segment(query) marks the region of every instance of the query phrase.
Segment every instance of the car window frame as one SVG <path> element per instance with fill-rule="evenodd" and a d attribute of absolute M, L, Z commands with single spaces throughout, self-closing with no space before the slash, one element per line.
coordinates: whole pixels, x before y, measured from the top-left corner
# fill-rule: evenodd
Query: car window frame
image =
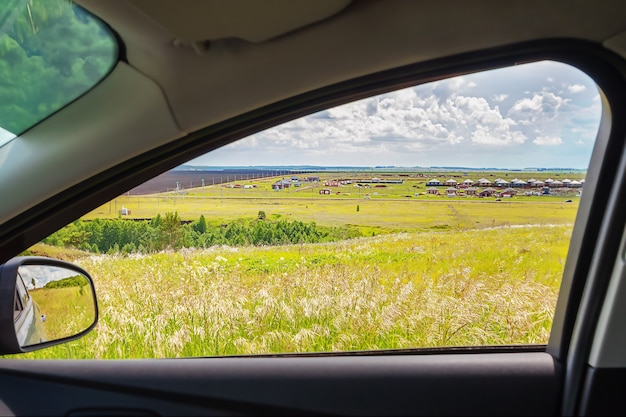
<path fill-rule="evenodd" d="M 164 172 L 210 151 L 260 131 L 315 112 L 371 96 L 454 76 L 536 61 L 549 60 L 565 63 L 587 73 L 606 94 L 603 98 L 604 110 L 623 105 L 623 100 L 611 93 L 611 86 L 624 84 L 618 69 L 623 65 L 620 57 L 590 42 L 560 39 L 547 41 L 529 42 L 410 65 L 342 82 L 272 104 L 189 134 L 182 138 L 121 163 L 116 166 L 66 190 L 18 215 L 6 223 L 4 233 L 0 234 L 0 248 L 7 257 L 13 256 L 61 227 L 120 194 Z M 585 279 L 591 265 L 591 255 L 584 251 L 598 240 L 601 217 L 608 204 L 608 196 L 601 196 L 601 191 L 611 190 L 615 181 L 616 163 L 606 156 L 618 151 L 620 144 L 615 138 L 625 128 L 620 121 L 615 125 L 610 117 L 603 117 L 592 159 L 590 178 L 585 184 L 591 191 L 585 191 L 577 217 L 550 339 L 545 348 L 558 362 L 566 359 L 584 288 L 588 283 Z M 527 346 L 481 346 L 468 349 L 483 352 L 524 351 Z M 434 351 L 457 352 L 458 348 L 441 348 Z M 409 353 L 428 353 L 433 351 L 420 349 Z M 615 251 L 608 251 L 606 257 L 610 256 Z M 382 351 L 370 354 L 386 354 Z"/>
<path fill-rule="evenodd" d="M 574 228 L 550 340 L 533 358 L 548 356 L 553 362 L 554 374 L 550 376 L 564 400 L 560 411 L 571 415 L 576 409 L 584 383 L 586 362 L 610 276 L 623 230 L 615 225 L 624 224 L 624 204 L 626 193 L 624 141 L 626 134 L 626 118 L 612 117 L 613 113 L 623 115 L 626 108 L 626 95 L 620 98 L 619 93 L 626 91 L 624 59 L 599 45 L 590 42 L 570 39 L 556 39 L 546 41 L 528 42 L 421 63 L 358 78 L 326 87 L 260 108 L 190 134 L 173 142 L 122 162 L 24 211 L 5 223 L 0 231 L 0 252 L 4 262 L 58 229 L 124 192 L 162 173 L 209 151 L 268 128 L 323 109 L 395 89 L 476 71 L 540 60 L 553 60 L 571 65 L 587 73 L 606 94 L 602 98 L 605 111 L 592 157 L 586 187 Z M 349 352 L 344 354 L 356 356 L 373 355 L 382 359 L 389 355 L 409 355 L 409 360 L 436 353 L 439 360 L 455 362 L 459 353 L 477 355 L 476 361 L 480 364 L 508 352 L 525 354 L 523 346 L 459 349 L 451 348 L 389 352 Z M 270 355 L 274 357 L 314 356 L 322 362 L 334 353 Z M 98 365 L 90 361 L 86 366 L 76 365 L 74 370 L 93 374 Z M 46 370 L 58 375 L 63 372 L 52 365 L 37 363 L 31 366 L 45 365 Z M 30 369 L 21 360 L 19 364 L 6 363 L 5 368 Z M 173 363 L 162 360 L 146 364 Z M 371 364 L 379 364 L 377 358 L 371 358 Z M 226 363 L 232 363 L 228 358 L 218 358 Z M 193 365 L 197 366 L 199 358 L 194 358 Z M 216 363 L 202 360 L 202 364 Z"/>

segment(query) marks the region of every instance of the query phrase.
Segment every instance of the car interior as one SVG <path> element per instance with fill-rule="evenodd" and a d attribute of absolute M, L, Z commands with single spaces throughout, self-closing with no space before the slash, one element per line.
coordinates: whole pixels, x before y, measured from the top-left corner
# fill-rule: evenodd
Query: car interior
<path fill-rule="evenodd" d="M 626 156 L 626 4 L 621 1 L 559 0 L 547 2 L 508 1 L 300 0 L 177 0 L 73 0 L 73 4 L 99 19 L 115 41 L 113 64 L 93 87 L 0 145 L 0 255 L 0 295 L 6 308 L 0 312 L 0 348 L 6 356 L 0 362 L 0 415 L 65 415 L 69 416 L 148 415 L 622 415 L 626 407 L 623 389 L 626 384 L 625 270 Z M 571 238 L 549 340 L 547 344 L 421 348 L 393 350 L 109 360 L 21 359 L 19 353 L 36 349 L 15 343 L 14 307 L 16 267 L 30 263 L 58 267 L 85 277 L 87 289 L 93 284 L 89 272 L 60 261 L 49 264 L 34 257 L 11 264 L 11 260 L 62 227 L 129 190 L 188 161 L 266 129 L 323 110 L 373 96 L 444 79 L 546 60 L 568 64 L 589 76 L 598 87 L 602 113 Z M 96 327 L 97 305 L 93 323 L 76 330 L 78 338 Z M 75 339 L 64 334 L 57 342 L 42 342 L 38 349 Z M 22 9 L 36 0 L 6 3 Z M 9 67 L 11 57 L 8 52 L 0 57 Z"/>

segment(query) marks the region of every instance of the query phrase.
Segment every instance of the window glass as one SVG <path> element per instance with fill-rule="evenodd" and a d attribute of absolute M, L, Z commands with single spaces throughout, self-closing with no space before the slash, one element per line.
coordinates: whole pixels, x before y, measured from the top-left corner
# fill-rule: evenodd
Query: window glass
<path fill-rule="evenodd" d="M 104 25 L 81 8 L 66 0 L 0 0 L 0 81 L 0 146 L 6 143 L 87 91 L 106 75 L 117 60 L 117 44 L 113 35 Z"/>
<path fill-rule="evenodd" d="M 21 277 L 18 274 L 18 278 L 16 281 L 16 292 L 15 311 L 14 315 L 18 315 L 28 303 L 30 297 L 23 282 Z"/>
<path fill-rule="evenodd" d="M 578 69 L 557 62 L 539 62 L 458 77 L 395 91 L 312 114 L 251 136 L 196 159 L 123 194 L 52 235 L 29 251 L 36 254 L 60 253 L 90 271 L 95 281 L 101 310 L 100 323 L 87 338 L 32 354 L 36 357 L 85 357 L 106 358 L 165 357 L 494 345 L 545 344 L 548 340 L 564 265 L 601 113 L 598 87 Z"/>

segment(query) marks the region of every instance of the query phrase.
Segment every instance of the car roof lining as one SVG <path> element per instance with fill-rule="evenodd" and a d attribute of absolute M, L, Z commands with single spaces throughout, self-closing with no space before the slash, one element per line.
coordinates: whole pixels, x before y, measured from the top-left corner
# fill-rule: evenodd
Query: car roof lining
<path fill-rule="evenodd" d="M 583 39 L 600 43 L 625 29 L 626 12 L 615 3 L 607 3 L 610 7 L 598 8 L 596 3 L 585 1 L 567 1 L 539 2 L 530 9 L 525 1 L 485 1 L 473 3 L 473 7 L 450 7 L 448 2 L 410 2 L 399 0 L 378 1 L 356 0 L 344 8 L 337 7 L 334 15 L 260 42 L 243 41 L 248 36 L 245 32 L 217 33 L 202 53 L 191 45 L 176 42 L 176 36 L 167 28 L 176 24 L 153 19 L 153 7 L 149 1 L 135 0 L 104 2 L 93 0 L 78 0 L 79 4 L 105 19 L 124 41 L 128 63 L 154 81 L 162 88 L 179 126 L 186 132 L 191 132 L 292 96 L 357 77 L 409 64 L 431 60 L 468 51 L 485 49 L 543 38 L 562 38 Z M 193 13 L 204 14 L 209 6 L 199 2 L 186 2 L 171 12 L 173 21 Z M 281 20 L 290 21 L 290 11 L 281 9 Z M 220 17 L 207 15 L 207 25 Z M 262 13 L 258 20 L 271 19 Z M 583 22 L 579 21 L 581 15 L 590 16 Z M 447 16 L 445 26 L 439 16 Z"/>
<path fill-rule="evenodd" d="M 170 0 L 126 0 L 134 7 L 168 31 L 176 38 L 186 42 L 201 42 L 229 38 L 237 38 L 250 42 L 263 42 L 332 16 L 339 12 L 350 3 L 350 0 L 275 0 L 226 0 L 176 0 L 176 12 L 172 12 Z"/>

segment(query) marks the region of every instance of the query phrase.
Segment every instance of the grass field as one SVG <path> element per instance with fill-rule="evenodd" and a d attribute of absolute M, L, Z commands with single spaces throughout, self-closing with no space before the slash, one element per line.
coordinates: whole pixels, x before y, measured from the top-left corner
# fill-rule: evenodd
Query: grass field
<path fill-rule="evenodd" d="M 33 299 L 39 306 L 42 313 L 46 315 L 46 319 L 44 326 L 48 340 L 57 339 L 66 337 L 82 331 L 89 327 L 93 322 L 95 318 L 95 313 L 92 295 L 87 286 L 81 290 L 81 287 L 69 287 L 67 288 L 41 288 L 29 291 Z"/>
<path fill-rule="evenodd" d="M 255 179 L 253 189 L 229 188 L 225 185 L 208 186 L 186 190 L 182 192 L 171 192 L 154 195 L 123 195 L 87 214 L 83 219 L 106 218 L 117 218 L 122 207 L 129 209 L 131 213 L 127 218 L 152 218 L 159 213 L 177 212 L 182 219 L 195 220 L 204 215 L 208 221 L 219 223 L 245 217 L 255 217 L 260 209 L 276 218 L 314 222 L 324 226 L 353 225 L 367 232 L 419 231 L 434 228 L 468 229 L 527 224 L 552 224 L 573 223 L 578 207 L 579 197 L 575 190 L 556 196 L 517 196 L 499 201 L 495 198 L 481 198 L 468 196 L 456 197 L 438 196 L 426 194 L 425 178 L 405 179 L 403 185 L 390 185 L 383 189 L 357 189 L 353 186 L 335 187 L 332 195 L 320 195 L 318 190 L 324 187 L 322 181 L 301 187 L 278 191 L 271 190 L 271 185 L 277 178 Z"/>
<path fill-rule="evenodd" d="M 104 255 L 83 257 L 75 262 L 93 273 L 100 303 L 101 319 L 96 329 L 84 339 L 29 354 L 39 358 L 125 358 L 194 356 L 446 346 L 521 344 L 547 342 L 571 230 L 569 226 L 528 226 L 470 231 L 403 233 L 325 244 L 294 245 L 277 247 L 217 248 L 127 257 Z"/>
<path fill-rule="evenodd" d="M 426 177 L 408 180 L 400 187 L 387 187 L 365 197 L 363 189 L 327 196 L 318 194 L 316 187 L 274 191 L 269 188 L 276 178 L 255 180 L 256 189 L 209 186 L 184 191 L 143 196 L 123 195 L 91 212 L 84 219 L 117 218 L 122 207 L 132 210 L 128 218 L 152 218 L 160 213 L 177 212 L 182 219 L 195 220 L 201 215 L 218 224 L 241 218 L 255 218 L 261 209 L 269 220 L 287 219 L 332 226 L 355 225 L 366 237 L 332 243 L 258 247 L 217 247 L 138 255 L 98 255 L 37 245 L 32 252 L 70 259 L 90 272 L 95 280 L 101 316 L 97 328 L 84 339 L 25 355 L 40 358 L 129 358 L 172 357 L 482 345 L 529 344 L 547 343 L 579 198 L 573 193 L 556 196 L 518 196 L 508 199 L 433 196 L 424 194 Z"/>

